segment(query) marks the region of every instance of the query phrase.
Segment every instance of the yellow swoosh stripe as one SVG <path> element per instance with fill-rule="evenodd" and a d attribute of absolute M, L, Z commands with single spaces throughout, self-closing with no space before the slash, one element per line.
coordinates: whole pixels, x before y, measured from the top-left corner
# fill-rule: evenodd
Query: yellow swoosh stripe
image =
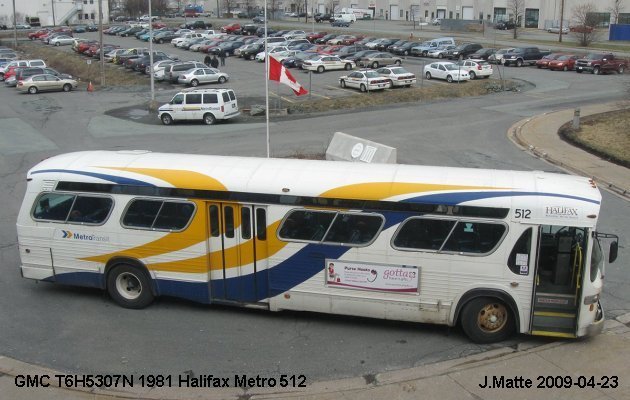
<path fill-rule="evenodd" d="M 340 187 L 324 192 L 319 196 L 329 198 L 344 198 L 353 199 L 380 200 L 400 195 L 415 193 L 454 190 L 483 189 L 500 189 L 495 187 L 479 186 L 443 185 L 439 184 L 410 183 L 373 182 L 367 183 L 354 184 Z"/>
<path fill-rule="evenodd" d="M 252 239 L 242 243 L 238 246 L 227 248 L 223 253 L 221 250 L 213 251 L 208 255 L 206 254 L 193 258 L 175 261 L 159 263 L 154 263 L 146 266 L 151 270 L 178 272 L 199 273 L 203 273 L 208 271 L 207 265 L 209 257 L 210 270 L 219 270 L 223 269 L 223 256 L 226 261 L 225 268 L 227 269 L 254 263 L 254 253 L 252 245 Z M 275 233 L 280 223 L 280 219 L 266 228 L 267 234 L 267 241 L 256 241 L 256 261 L 262 260 L 279 251 L 288 244 L 277 239 Z"/>
<path fill-rule="evenodd" d="M 100 168 L 104 168 L 130 172 L 146 175 L 165 181 L 177 188 L 227 191 L 227 188 L 220 182 L 216 179 L 206 175 L 197 172 L 184 170 L 158 169 L 150 168 L 105 167 Z"/>
<path fill-rule="evenodd" d="M 172 252 L 187 248 L 199 242 L 201 238 L 206 238 L 206 222 L 207 218 L 205 209 L 205 205 L 203 201 L 194 201 L 197 206 L 197 212 L 190 225 L 185 231 L 169 233 L 159 239 L 128 249 L 91 257 L 82 258 L 82 260 L 103 263 L 107 263 L 113 256 L 126 257 L 139 259 Z"/>

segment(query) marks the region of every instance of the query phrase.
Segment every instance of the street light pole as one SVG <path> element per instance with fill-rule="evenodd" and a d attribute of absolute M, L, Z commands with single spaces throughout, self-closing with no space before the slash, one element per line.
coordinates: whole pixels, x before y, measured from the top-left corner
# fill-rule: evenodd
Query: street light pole
<path fill-rule="evenodd" d="M 103 25 L 102 0 L 98 0 L 99 24 L 99 30 L 100 52 L 100 79 L 101 89 L 105 85 L 104 58 L 104 53 L 103 30 Z"/>
<path fill-rule="evenodd" d="M 17 32 L 16 19 L 16 15 L 15 0 L 12 1 L 13 7 L 13 19 L 14 37 L 14 46 L 17 50 Z"/>
<path fill-rule="evenodd" d="M 55 15 L 55 10 L 54 1 L 56 0 L 51 0 L 52 15 L 53 21 L 53 26 L 56 26 Z"/>
<path fill-rule="evenodd" d="M 559 42 L 562 42 L 563 28 L 563 24 L 564 8 L 565 0 L 561 0 L 560 17 L 559 36 Z"/>
<path fill-rule="evenodd" d="M 150 76 L 150 82 L 151 102 L 153 103 L 155 100 L 154 73 L 153 75 L 153 42 L 152 15 L 151 0 L 148 0 L 149 5 L 148 9 L 149 13 L 149 54 Z"/>

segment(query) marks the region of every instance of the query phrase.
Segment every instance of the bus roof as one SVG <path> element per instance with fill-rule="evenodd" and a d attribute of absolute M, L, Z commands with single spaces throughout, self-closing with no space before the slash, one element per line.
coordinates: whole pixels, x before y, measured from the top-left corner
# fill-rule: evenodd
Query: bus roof
<path fill-rule="evenodd" d="M 87 151 L 60 155 L 44 160 L 29 171 L 28 178 L 61 181 L 70 181 L 210 190 L 365 200 L 385 200 L 437 204 L 511 208 L 520 207 L 579 207 L 584 215 L 598 214 L 601 195 L 591 179 L 577 176 L 536 171 L 514 171 L 392 164 L 372 164 L 334 161 L 220 156 L 160 153 L 146 151 Z"/>

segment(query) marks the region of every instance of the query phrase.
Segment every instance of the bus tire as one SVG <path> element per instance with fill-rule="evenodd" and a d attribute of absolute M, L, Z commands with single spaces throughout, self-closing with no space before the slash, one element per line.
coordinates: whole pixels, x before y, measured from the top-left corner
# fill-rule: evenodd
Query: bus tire
<path fill-rule="evenodd" d="M 511 336 L 515 328 L 515 318 L 509 307 L 499 299 L 490 297 L 478 297 L 472 299 L 463 307 L 460 320 L 462 328 L 468 337 L 474 342 L 483 344 L 503 341 Z"/>
<path fill-rule="evenodd" d="M 142 269 L 126 264 L 120 264 L 111 269 L 107 277 L 107 290 L 110 296 L 116 303 L 125 308 L 136 309 L 141 309 L 146 307 L 154 301 L 154 296 L 151 290 L 151 285 L 150 280 Z"/>

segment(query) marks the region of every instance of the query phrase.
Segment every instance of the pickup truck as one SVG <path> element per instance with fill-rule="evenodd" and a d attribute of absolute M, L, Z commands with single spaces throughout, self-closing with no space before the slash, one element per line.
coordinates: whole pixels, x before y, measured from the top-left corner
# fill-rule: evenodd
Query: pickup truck
<path fill-rule="evenodd" d="M 581 73 L 584 71 L 594 74 L 598 74 L 616 71 L 616 73 L 623 74 L 628 63 L 627 60 L 620 58 L 616 58 L 612 53 L 590 53 L 585 58 L 576 60 L 575 68 L 576 72 Z"/>
<path fill-rule="evenodd" d="M 515 48 L 512 52 L 505 53 L 503 57 L 503 62 L 505 66 L 514 65 L 519 67 L 525 64 L 533 65 L 544 56 L 550 54 L 550 51 L 542 51 L 535 47 L 523 47 L 519 48 Z"/>

